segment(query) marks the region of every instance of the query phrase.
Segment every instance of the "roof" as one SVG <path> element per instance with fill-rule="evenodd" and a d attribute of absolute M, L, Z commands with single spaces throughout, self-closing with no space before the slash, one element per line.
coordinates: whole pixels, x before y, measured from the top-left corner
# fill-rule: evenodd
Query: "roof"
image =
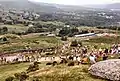
<path fill-rule="evenodd" d="M 85 34 L 75 35 L 75 37 L 79 37 L 90 36 L 97 35 L 94 33 L 89 33 Z"/>

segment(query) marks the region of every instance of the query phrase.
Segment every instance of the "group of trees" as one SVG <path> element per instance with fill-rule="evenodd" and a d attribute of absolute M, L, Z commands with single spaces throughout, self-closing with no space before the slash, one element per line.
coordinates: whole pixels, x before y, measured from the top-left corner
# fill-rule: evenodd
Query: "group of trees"
<path fill-rule="evenodd" d="M 80 47 L 82 46 L 82 42 L 80 41 L 75 40 L 73 41 L 72 41 L 70 46 L 73 47 L 81 46 Z"/>
<path fill-rule="evenodd" d="M 66 27 L 53 24 L 34 23 L 36 22 L 33 23 L 32 21 L 26 21 L 27 19 L 22 20 L 16 19 L 17 20 L 12 20 L 12 18 L 10 15 L 9 19 L 10 17 L 11 21 L 4 21 L 5 24 L 11 24 L 12 26 L 13 22 L 15 24 L 22 24 L 26 26 L 30 25 L 30 24 L 34 25 L 33 27 L 29 27 L 27 31 L 26 32 L 18 33 L 16 33 L 21 35 L 22 34 L 35 33 L 48 32 L 52 32 L 56 30 L 58 27 L 59 29 L 62 28 L 59 33 L 59 36 L 69 36 L 71 37 L 75 35 L 76 34 L 81 34 L 88 33 L 88 31 L 81 31 L 81 32 L 76 28 L 75 27 L 83 26 L 98 26 L 98 28 L 109 29 L 117 30 L 116 29 L 116 27 L 112 27 L 111 24 L 113 24 L 113 25 L 117 22 L 119 21 L 120 17 L 115 15 L 114 14 L 109 12 L 110 16 L 113 15 L 114 15 L 114 18 L 112 19 L 107 18 L 100 16 L 96 15 L 100 12 L 89 11 L 86 11 L 86 13 L 75 13 L 78 15 L 69 14 L 71 13 L 67 14 L 67 12 L 65 13 L 54 13 L 50 14 L 52 13 L 47 13 L 41 14 L 41 16 L 35 21 L 58 21 L 63 22 L 68 25 L 69 24 L 70 26 L 74 26 L 74 27 L 74 28 L 72 27 L 68 28 Z M 7 27 L 2 27 L 4 28 L 0 28 L 0 34 L 3 34 L 8 32 L 8 31 Z M 0 17 L 0 22 L 2 21 L 2 17 Z M 117 29 L 120 30 L 120 28 Z M 13 33 L 17 34 L 14 32 L 13 32 Z M 105 27 L 102 26 L 107 26 Z M 107 11 L 106 13 L 108 13 Z M 84 16 L 81 16 L 82 15 Z"/>
<path fill-rule="evenodd" d="M 59 13 L 54 13 L 50 14 L 52 13 L 41 15 L 41 16 L 39 20 L 46 21 L 60 21 L 70 25 L 77 26 L 75 27 L 82 26 L 101 26 L 108 25 L 106 26 L 115 25 L 118 21 L 119 23 L 120 16 L 113 14 L 115 13 L 106 12 L 106 15 L 104 16 L 100 16 L 97 14 L 101 12 L 93 11 L 86 11 L 86 13 L 80 13 L 78 14 L 79 16 L 71 14 Z M 108 18 L 106 17 L 111 17 L 109 16 L 114 16 L 114 18 Z M 110 14 L 107 14 L 108 13 Z"/>
<path fill-rule="evenodd" d="M 112 26 L 107 27 L 109 26 L 103 26 L 101 27 L 96 27 L 99 29 L 107 29 L 116 30 L 120 30 L 120 27 Z"/>
<path fill-rule="evenodd" d="M 25 32 L 28 33 L 37 33 L 46 32 L 50 32 L 54 31 L 58 28 L 59 28 L 61 27 L 56 25 L 50 24 L 45 24 L 43 25 L 39 23 L 37 23 L 33 26 L 35 27 L 29 27 L 29 29 Z"/>
<path fill-rule="evenodd" d="M 90 17 L 82 19 L 72 20 L 67 21 L 66 23 L 71 25 L 78 26 L 76 27 L 81 26 L 93 26 L 91 27 L 95 26 L 98 26 L 109 25 L 113 23 L 114 22 L 109 19 L 104 19 L 106 18 L 101 19 L 100 17 L 96 18 L 93 16 L 92 18 Z M 92 20 L 91 21 L 91 19 L 92 19 Z"/>
<path fill-rule="evenodd" d="M 59 36 L 70 36 L 70 37 L 74 36 L 74 35 L 79 33 L 79 31 L 76 27 L 72 28 L 65 27 L 64 29 L 63 27 L 61 31 L 60 29 Z"/>
<path fill-rule="evenodd" d="M 62 28 L 59 33 L 59 36 L 63 37 L 66 36 L 73 37 L 74 35 L 81 34 L 85 34 L 90 32 L 88 30 L 83 30 L 79 31 L 79 29 L 75 27 L 71 28 L 64 27 L 66 28 Z M 94 31 L 90 31 L 93 33 L 94 33 Z"/>

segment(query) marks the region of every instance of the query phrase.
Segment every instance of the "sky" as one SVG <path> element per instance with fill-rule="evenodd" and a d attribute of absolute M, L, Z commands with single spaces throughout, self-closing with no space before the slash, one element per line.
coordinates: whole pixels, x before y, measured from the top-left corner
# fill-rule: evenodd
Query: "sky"
<path fill-rule="evenodd" d="M 119 2 L 120 4 L 120 0 L 29 0 L 32 1 L 39 2 L 52 3 L 60 4 L 71 5 L 83 5 L 96 4 L 102 4 L 115 3 Z"/>

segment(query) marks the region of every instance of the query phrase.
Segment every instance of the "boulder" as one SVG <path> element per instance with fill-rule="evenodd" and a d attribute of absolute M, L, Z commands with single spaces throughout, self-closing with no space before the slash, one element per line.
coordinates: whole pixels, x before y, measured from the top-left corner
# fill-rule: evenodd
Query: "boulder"
<path fill-rule="evenodd" d="M 110 60 L 102 61 L 97 63 L 93 65 L 88 69 L 90 74 L 92 74 L 92 75 L 100 77 L 106 79 L 114 81 L 120 81 L 120 59 L 112 59 Z"/>

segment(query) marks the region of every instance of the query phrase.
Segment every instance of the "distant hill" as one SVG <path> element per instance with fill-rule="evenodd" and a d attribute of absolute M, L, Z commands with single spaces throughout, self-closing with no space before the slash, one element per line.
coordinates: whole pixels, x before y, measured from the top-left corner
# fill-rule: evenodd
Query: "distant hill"
<path fill-rule="evenodd" d="M 49 12 L 53 13 L 51 12 L 64 11 L 74 11 L 85 10 L 89 10 L 93 8 L 84 7 L 80 6 L 67 5 L 53 4 L 48 3 L 36 2 L 32 2 L 28 0 L 0 0 L 0 2 L 1 6 L 5 8 L 6 9 L 14 9 L 14 8 L 18 10 L 20 9 L 21 11 L 21 9 L 26 10 L 33 10 L 39 12 L 48 12 L 51 13 Z"/>
<path fill-rule="evenodd" d="M 85 7 L 94 8 L 109 9 L 120 9 L 120 3 L 114 3 L 112 4 L 103 4 L 91 5 L 85 5 Z"/>
<path fill-rule="evenodd" d="M 107 5 L 103 4 L 97 4 L 95 5 L 84 5 L 85 7 L 94 8 L 105 9 Z"/>
<path fill-rule="evenodd" d="M 41 4 L 37 4 L 29 1 L 27 0 L 7 0 L 3 1 L 0 1 L 0 5 L 6 9 L 13 9 L 26 10 L 31 10 L 43 12 L 49 12 L 58 11 L 59 9 L 53 6 Z"/>
<path fill-rule="evenodd" d="M 116 3 L 112 4 L 109 4 L 105 7 L 108 9 L 120 9 L 120 3 Z"/>
<path fill-rule="evenodd" d="M 78 6 L 72 5 L 62 5 L 56 4 L 55 6 L 60 9 L 62 10 L 69 11 L 73 11 L 86 10 L 92 10 L 92 8 L 80 6 L 76 5 Z"/>

